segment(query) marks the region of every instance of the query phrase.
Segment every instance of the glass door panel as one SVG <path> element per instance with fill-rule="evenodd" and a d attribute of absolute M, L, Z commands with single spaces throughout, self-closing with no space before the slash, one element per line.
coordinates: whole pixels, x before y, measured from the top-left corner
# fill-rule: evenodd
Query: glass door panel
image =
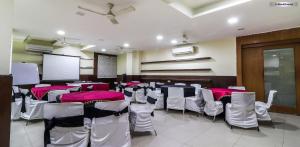
<path fill-rule="evenodd" d="M 283 49 L 278 49 L 264 50 L 264 74 L 265 94 L 265 98 L 267 99 L 269 91 L 272 90 L 276 90 L 278 91 L 277 95 L 274 99 L 273 104 L 277 105 L 290 107 L 295 108 L 296 108 L 296 91 L 295 72 L 294 53 L 294 49 L 292 48 L 281 48 Z"/>

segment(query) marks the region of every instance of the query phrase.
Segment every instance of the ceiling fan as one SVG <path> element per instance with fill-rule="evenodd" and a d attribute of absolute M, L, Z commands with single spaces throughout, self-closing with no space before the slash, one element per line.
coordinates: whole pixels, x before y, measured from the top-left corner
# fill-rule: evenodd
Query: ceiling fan
<path fill-rule="evenodd" d="M 190 42 L 188 37 L 186 33 L 183 33 L 182 35 L 182 39 L 181 43 L 177 44 L 176 47 L 189 46 L 193 46 L 198 44 L 194 42 Z"/>
<path fill-rule="evenodd" d="M 130 6 L 126 8 L 124 8 L 118 11 L 113 11 L 113 9 L 115 5 L 112 3 L 107 3 L 107 5 L 109 9 L 110 10 L 106 13 L 101 13 L 87 8 L 81 7 L 83 6 L 78 6 L 79 9 L 90 12 L 100 15 L 105 16 L 114 24 L 119 24 L 119 23 L 116 18 L 116 16 L 117 16 L 128 13 L 135 11 L 135 8 L 132 6 Z"/>
<path fill-rule="evenodd" d="M 81 43 L 79 43 L 80 39 L 75 38 L 63 37 L 64 38 L 60 38 L 56 39 L 55 43 L 52 45 L 57 46 L 61 46 L 65 47 L 67 46 L 74 45 L 81 46 Z"/>

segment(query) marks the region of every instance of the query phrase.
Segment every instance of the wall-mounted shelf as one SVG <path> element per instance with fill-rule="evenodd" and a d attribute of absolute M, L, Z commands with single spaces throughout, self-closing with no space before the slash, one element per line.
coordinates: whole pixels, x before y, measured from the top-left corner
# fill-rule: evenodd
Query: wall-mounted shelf
<path fill-rule="evenodd" d="M 152 70 L 141 70 L 141 72 L 165 72 L 180 71 L 211 71 L 211 68 L 200 68 L 198 69 L 166 69 Z"/>
<path fill-rule="evenodd" d="M 94 67 L 80 67 L 80 69 L 94 69 Z"/>
<path fill-rule="evenodd" d="M 211 59 L 211 57 L 200 57 L 202 58 L 197 58 L 183 59 L 169 60 L 154 61 L 141 62 L 141 64 L 149 64 L 162 63 L 177 62 L 181 62 L 192 61 L 207 60 Z"/>

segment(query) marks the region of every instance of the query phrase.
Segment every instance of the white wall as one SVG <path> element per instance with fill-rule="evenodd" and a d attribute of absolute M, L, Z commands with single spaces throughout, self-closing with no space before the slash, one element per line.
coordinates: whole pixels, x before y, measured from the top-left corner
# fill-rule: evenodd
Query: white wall
<path fill-rule="evenodd" d="M 1 20 L 0 27 L 0 69 L 0 75 L 7 75 L 11 73 L 11 66 L 12 46 L 12 37 L 13 21 L 14 1 L 12 0 L 1 0 L 0 7 L 0 16 Z"/>
<path fill-rule="evenodd" d="M 127 55 L 128 54 L 124 53 L 117 56 L 117 75 L 119 75 L 126 74 L 127 60 Z"/>
<path fill-rule="evenodd" d="M 156 61 L 160 60 L 181 59 L 185 59 L 201 57 L 211 57 L 211 60 L 194 61 L 184 62 L 166 63 L 154 64 L 143 64 L 142 69 L 181 69 L 204 68 L 211 68 L 213 71 L 206 71 L 184 72 L 167 72 L 161 73 L 163 72 L 149 73 L 143 73 L 141 74 L 150 75 L 196 75 L 211 76 L 209 75 L 222 76 L 236 76 L 236 38 L 227 38 L 225 39 L 217 40 L 202 42 L 198 43 L 199 47 L 195 54 L 187 55 L 173 55 L 170 49 L 151 50 L 142 52 L 141 57 L 142 61 Z"/>
<path fill-rule="evenodd" d="M 121 74 L 121 71 L 124 72 L 124 67 L 127 75 L 140 75 L 138 74 L 146 75 L 182 75 L 217 76 L 236 76 L 236 38 L 226 38 L 224 39 L 203 42 L 199 42 L 199 47 L 194 54 L 188 55 L 180 55 L 174 56 L 171 51 L 171 49 L 156 49 L 138 52 L 131 53 L 127 53 L 127 60 L 127 64 L 120 64 L 119 58 L 123 60 L 124 54 L 118 56 L 118 74 Z M 140 62 L 147 61 L 158 61 L 163 60 L 182 59 L 197 58 L 199 57 L 210 57 L 213 59 L 207 60 L 197 61 L 177 62 L 169 63 L 149 64 L 145 64 L 141 65 Z M 162 69 L 192 69 L 195 68 L 211 68 L 213 71 L 204 71 L 182 72 L 146 72 L 140 73 L 141 68 L 147 70 Z M 129 61 L 132 63 L 128 63 Z"/>

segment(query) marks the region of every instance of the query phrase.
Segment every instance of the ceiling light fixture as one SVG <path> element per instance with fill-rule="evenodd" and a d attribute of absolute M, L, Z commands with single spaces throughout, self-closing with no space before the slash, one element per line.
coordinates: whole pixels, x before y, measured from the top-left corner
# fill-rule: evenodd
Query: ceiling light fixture
<path fill-rule="evenodd" d="M 129 46 L 130 48 L 130 44 L 128 43 L 124 43 L 123 46 L 124 47 L 128 48 Z"/>
<path fill-rule="evenodd" d="M 102 52 L 106 52 L 106 49 L 104 48 L 101 49 Z"/>
<path fill-rule="evenodd" d="M 174 39 L 172 40 L 171 41 L 172 44 L 177 44 L 179 42 L 175 39 Z"/>
<path fill-rule="evenodd" d="M 232 25 L 238 23 L 239 19 L 238 21 L 238 18 L 234 17 L 232 17 L 228 19 L 227 22 Z"/>
<path fill-rule="evenodd" d="M 85 46 L 80 50 L 84 50 L 89 49 L 97 46 L 95 45 L 87 45 Z"/>
<path fill-rule="evenodd" d="M 65 31 L 61 30 L 58 30 L 57 33 L 58 35 L 63 36 L 65 35 Z"/>
<path fill-rule="evenodd" d="M 157 35 L 156 38 L 159 42 L 160 41 L 164 39 L 165 38 L 161 35 Z"/>

